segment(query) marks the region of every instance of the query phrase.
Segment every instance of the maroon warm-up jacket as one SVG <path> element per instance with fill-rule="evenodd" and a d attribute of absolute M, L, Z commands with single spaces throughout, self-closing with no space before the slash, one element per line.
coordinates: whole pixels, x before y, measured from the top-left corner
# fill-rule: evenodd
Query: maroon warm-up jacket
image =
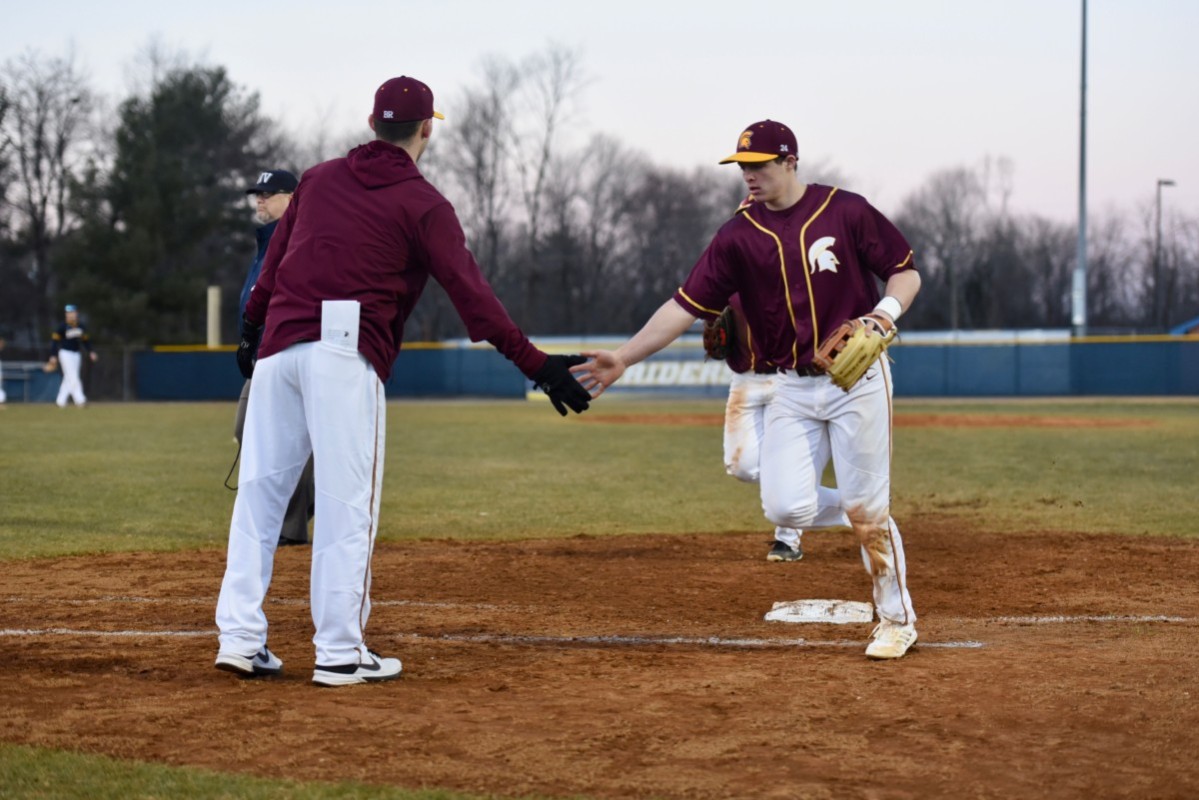
<path fill-rule="evenodd" d="M 473 341 L 488 341 L 530 378 L 545 363 L 546 355 L 532 345 L 507 314 L 465 244 L 465 237 L 452 206 L 422 175 L 408 154 L 402 149 L 378 140 L 353 149 L 346 157 L 324 162 L 305 172 L 271 240 L 260 275 L 246 305 L 245 316 L 252 324 L 266 323 L 258 354 L 263 359 L 301 341 L 319 341 L 322 300 L 355 300 L 361 302 L 359 351 L 370 361 L 381 381 L 387 379 L 402 343 L 403 328 L 430 275 L 446 290 Z"/>

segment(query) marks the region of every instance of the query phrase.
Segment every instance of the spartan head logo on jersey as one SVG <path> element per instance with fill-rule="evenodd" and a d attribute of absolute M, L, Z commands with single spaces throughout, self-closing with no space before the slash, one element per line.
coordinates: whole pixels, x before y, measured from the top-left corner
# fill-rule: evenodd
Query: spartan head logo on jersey
<path fill-rule="evenodd" d="M 836 273 L 839 261 L 831 249 L 835 242 L 835 237 L 825 236 L 813 243 L 808 252 L 808 259 L 811 273 L 814 274 L 818 271 L 830 271 Z"/>

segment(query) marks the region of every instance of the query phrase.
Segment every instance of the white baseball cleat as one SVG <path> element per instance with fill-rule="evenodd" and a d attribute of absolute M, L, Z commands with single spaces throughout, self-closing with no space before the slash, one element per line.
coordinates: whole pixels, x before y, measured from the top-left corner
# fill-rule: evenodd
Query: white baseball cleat
<path fill-rule="evenodd" d="M 356 663 L 341 665 L 316 665 L 312 680 L 314 684 L 325 686 L 339 686 L 386 681 L 398 678 L 402 670 L 401 660 L 394 658 L 385 658 L 370 650 Z"/>
<path fill-rule="evenodd" d="M 280 674 L 282 670 L 282 661 L 273 654 L 265 645 L 258 653 L 248 656 L 225 651 L 219 652 L 215 662 L 215 667 L 244 677 L 272 676 Z"/>
<path fill-rule="evenodd" d="M 868 646 L 865 653 L 868 658 L 875 659 L 893 659 L 902 657 L 917 640 L 917 633 L 913 624 L 903 625 L 886 620 L 882 620 L 874 629 L 871 634 L 873 640 Z"/>

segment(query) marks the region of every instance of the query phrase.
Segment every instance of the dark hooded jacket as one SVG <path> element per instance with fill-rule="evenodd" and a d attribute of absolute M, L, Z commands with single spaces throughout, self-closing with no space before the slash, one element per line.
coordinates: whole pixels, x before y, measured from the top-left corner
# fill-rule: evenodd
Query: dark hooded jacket
<path fill-rule="evenodd" d="M 241 327 L 241 323 L 251 291 L 258 278 L 265 255 L 272 235 L 278 223 L 278 219 L 257 228 L 256 232 L 257 248 L 256 255 L 247 274 L 239 300 L 239 333 L 245 335 Z"/>
<path fill-rule="evenodd" d="M 361 303 L 359 350 L 371 363 L 380 379 L 386 382 L 403 340 L 403 328 L 430 275 L 446 290 L 473 341 L 488 341 L 530 378 L 545 363 L 546 355 L 532 345 L 508 315 L 467 248 L 462 228 L 450 203 L 425 180 L 408 154 L 402 149 L 379 140 L 353 149 L 346 157 L 324 162 L 305 172 L 270 242 L 259 278 L 246 305 L 245 317 L 254 324 L 266 323 L 258 355 L 264 359 L 300 341 L 319 341 L 322 300 L 355 300 Z"/>

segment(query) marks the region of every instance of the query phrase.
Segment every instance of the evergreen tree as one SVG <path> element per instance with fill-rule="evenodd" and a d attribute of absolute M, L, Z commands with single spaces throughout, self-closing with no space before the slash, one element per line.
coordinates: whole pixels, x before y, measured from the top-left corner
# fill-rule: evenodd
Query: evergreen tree
<path fill-rule="evenodd" d="M 93 326 L 108 339 L 134 343 L 203 343 L 206 338 L 206 290 L 211 284 L 222 287 L 223 339 L 231 341 L 235 333 L 237 296 L 253 246 L 250 236 L 251 215 L 243 190 L 267 161 L 266 120 L 260 115 L 258 95 L 238 89 L 220 66 L 172 69 L 154 84 L 147 97 L 133 96 L 120 105 L 111 169 L 106 178 L 95 164 L 77 187 L 74 199 L 83 227 L 68 245 L 68 287 L 92 312 Z"/>

